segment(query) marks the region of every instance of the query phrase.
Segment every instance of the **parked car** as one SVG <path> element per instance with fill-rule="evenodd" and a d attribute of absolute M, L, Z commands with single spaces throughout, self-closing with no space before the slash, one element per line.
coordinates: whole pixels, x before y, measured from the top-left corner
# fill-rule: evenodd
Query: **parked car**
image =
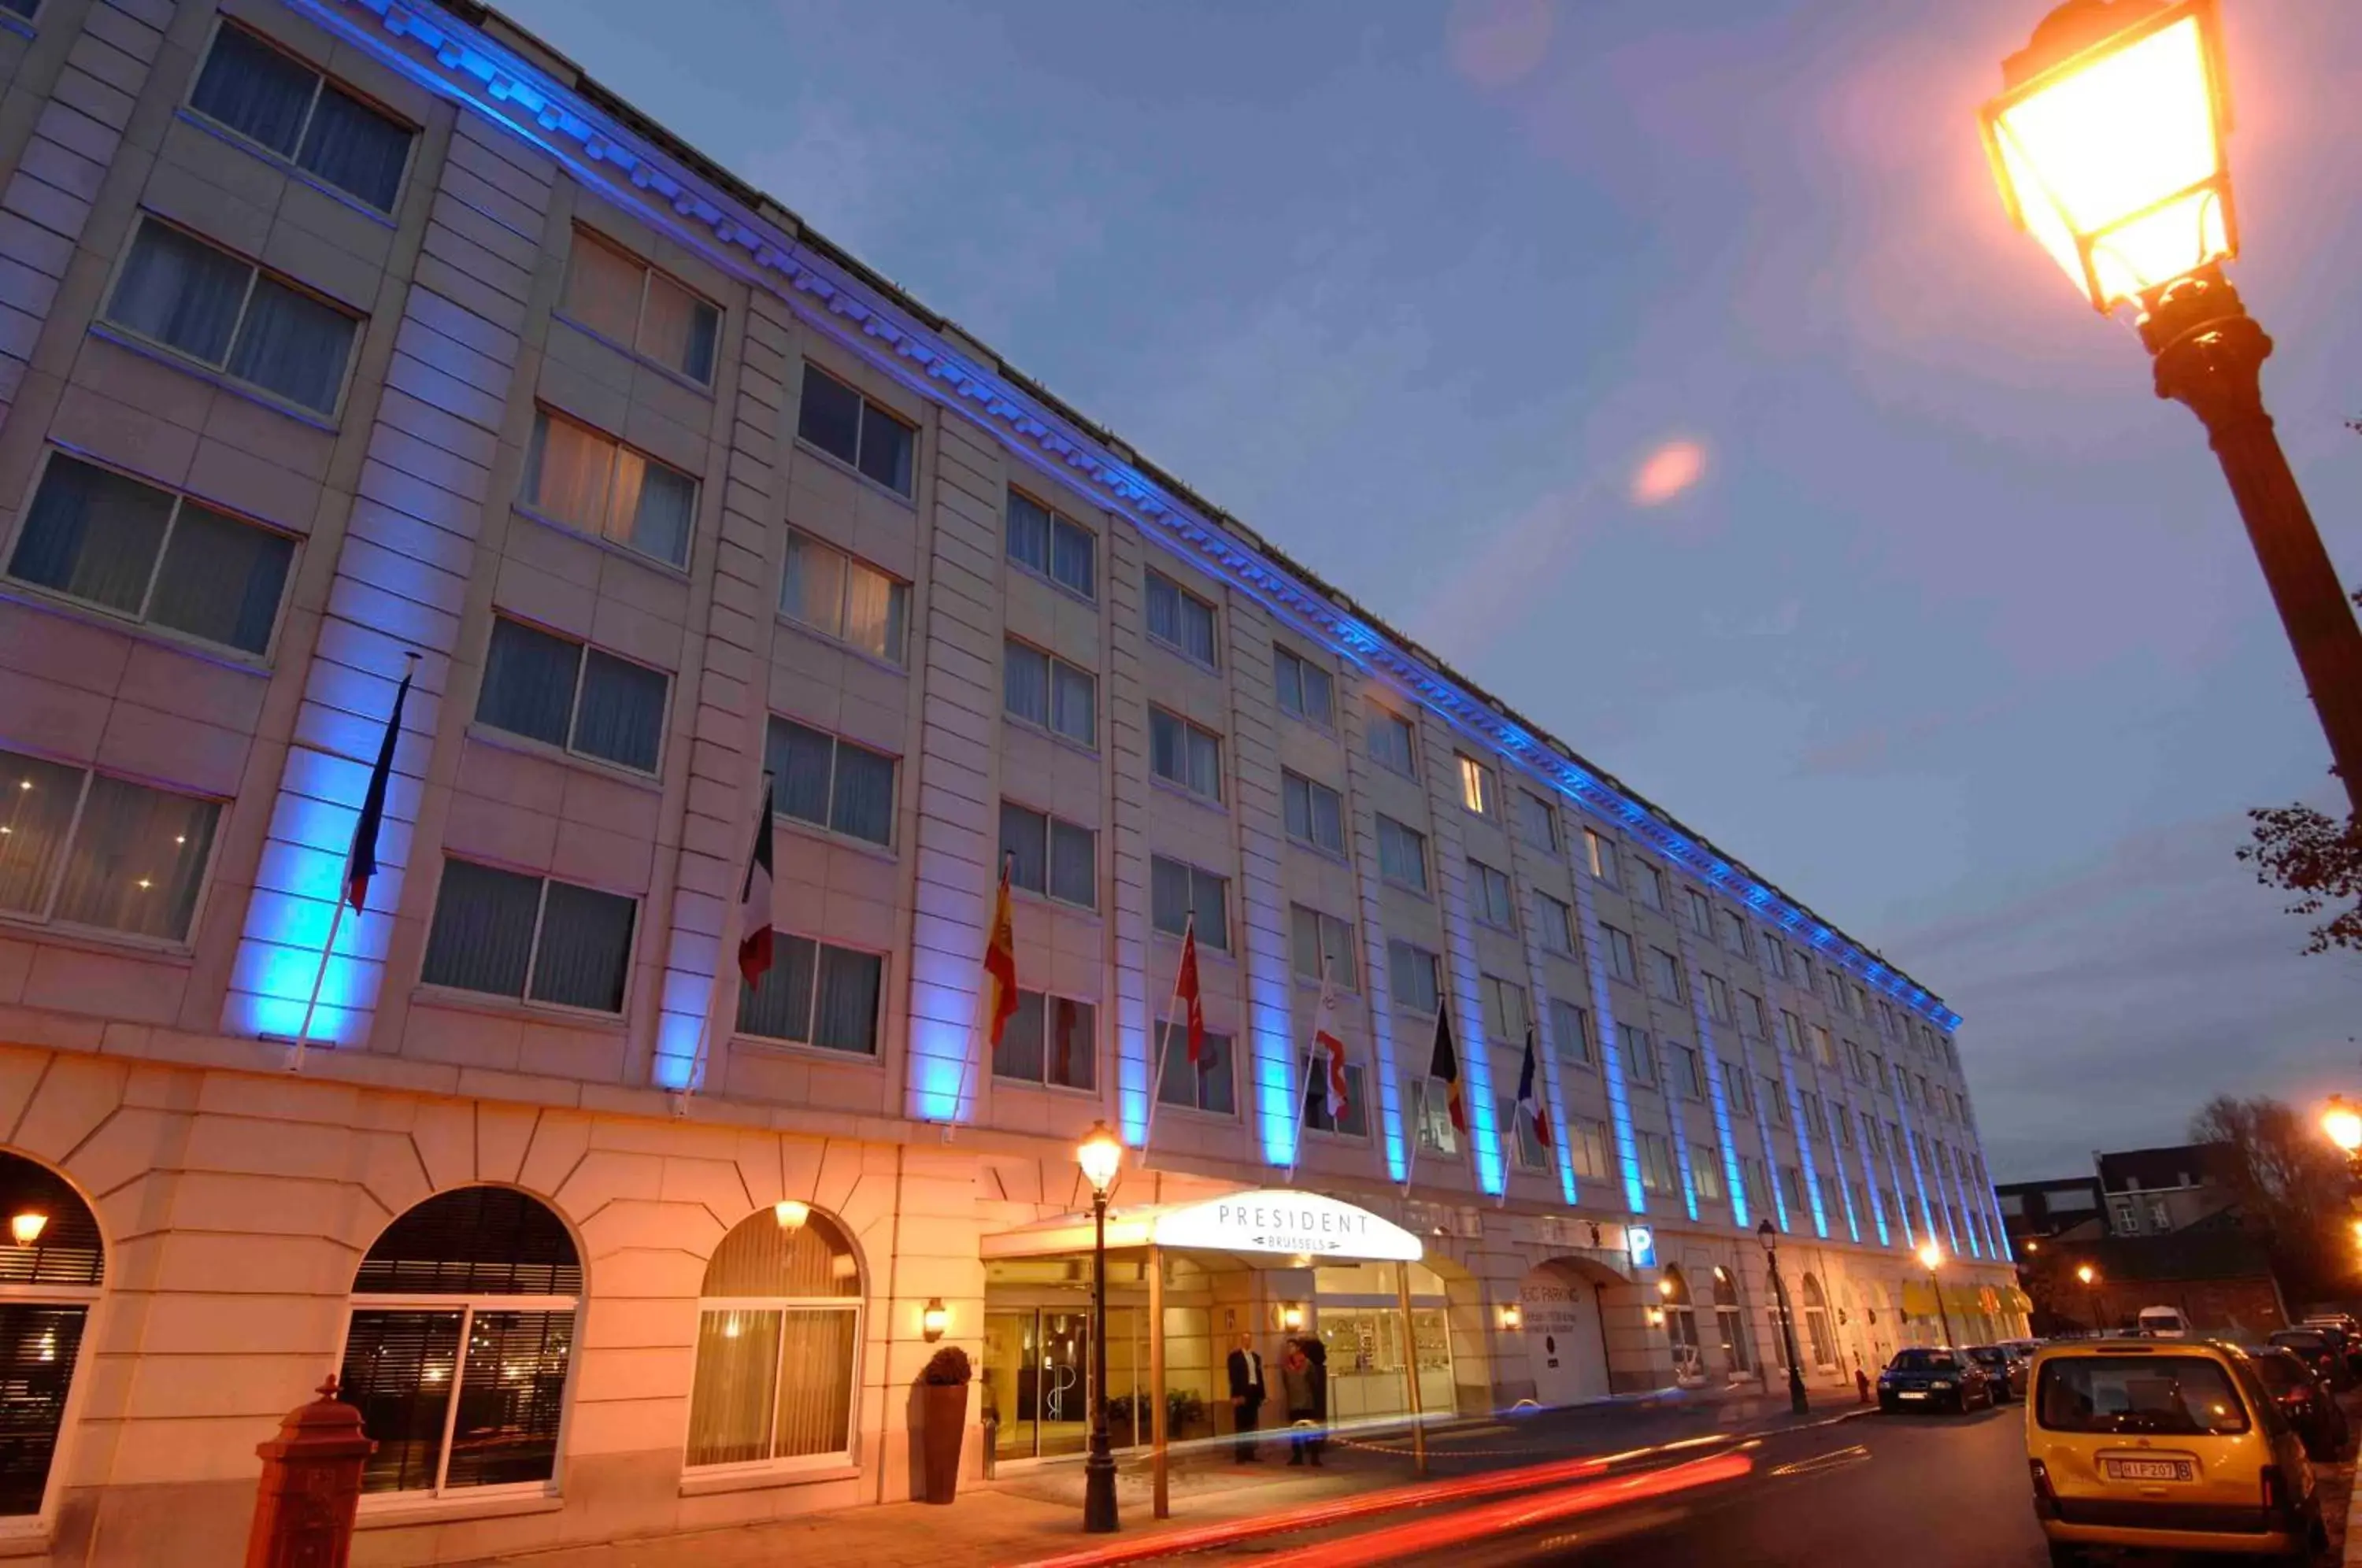
<path fill-rule="evenodd" d="M 1965 1353 L 1984 1369 L 1992 1385 L 1992 1392 L 1996 1402 L 2006 1402 L 2023 1397 L 2026 1386 L 2028 1369 L 2026 1362 L 2006 1345 L 1996 1344 L 1970 1347 Z"/>
<path fill-rule="evenodd" d="M 2344 1335 L 2345 1355 L 2348 1368 L 2358 1378 L 2362 1378 L 2362 1325 L 2350 1314 L 2323 1314 L 2306 1317 L 2299 1326 L 2336 1331 Z"/>
<path fill-rule="evenodd" d="M 2278 1557 L 2288 1563 L 2310 1562 L 2327 1544 L 2314 1478 L 2301 1439 L 2247 1355 L 2224 1342 L 2120 1338 L 2047 1346 L 2037 1358 L 2025 1430 L 2035 1513 L 2049 1544 L 2053 1567 L 2081 1562 L 2086 1546 L 2180 1552 L 2197 1551 Z"/>
<path fill-rule="evenodd" d="M 2315 1328 L 2277 1330 L 2268 1336 L 2270 1344 L 2294 1352 L 2334 1391 L 2352 1386 L 2356 1377 L 2334 1331 Z"/>
<path fill-rule="evenodd" d="M 2334 1396 L 2302 1358 L 2290 1350 L 2276 1345 L 2245 1347 L 2267 1388 L 2302 1439 L 2309 1457 L 2317 1460 L 2334 1460 L 2343 1453 L 2351 1435 L 2349 1419 Z"/>
<path fill-rule="evenodd" d="M 1989 1408 L 1996 1401 L 1993 1385 L 1985 1369 L 1964 1353 L 1950 1347 L 1910 1347 L 1897 1352 L 1877 1379 L 1881 1410 L 1890 1413 L 1914 1408 L 1949 1408 L 1961 1414 L 1971 1408 Z"/>
<path fill-rule="evenodd" d="M 2144 1336 L 2158 1338 L 2185 1338 L 2190 1331 L 2186 1317 L 2178 1309 L 2169 1306 L 2152 1306 L 2141 1309 L 2136 1316 L 2137 1331 Z"/>
<path fill-rule="evenodd" d="M 2036 1339 L 2019 1339 L 2001 1342 L 2003 1346 L 2011 1351 L 2030 1365 L 2036 1353 L 2046 1342 Z"/>

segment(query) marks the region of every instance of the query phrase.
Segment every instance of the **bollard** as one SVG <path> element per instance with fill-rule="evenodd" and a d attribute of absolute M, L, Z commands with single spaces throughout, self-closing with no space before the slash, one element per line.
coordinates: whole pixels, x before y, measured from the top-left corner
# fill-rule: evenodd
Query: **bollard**
<path fill-rule="evenodd" d="M 332 1375 L 317 1389 L 320 1398 L 288 1414 L 277 1437 L 257 1445 L 263 1465 L 244 1568 L 348 1568 L 363 1463 L 378 1444 L 363 1434 L 360 1412 L 337 1399 L 337 1379 Z"/>
<path fill-rule="evenodd" d="M 1871 1378 L 1858 1362 L 1855 1380 L 1858 1391 L 1858 1403 L 1866 1407 L 1872 1403 Z"/>

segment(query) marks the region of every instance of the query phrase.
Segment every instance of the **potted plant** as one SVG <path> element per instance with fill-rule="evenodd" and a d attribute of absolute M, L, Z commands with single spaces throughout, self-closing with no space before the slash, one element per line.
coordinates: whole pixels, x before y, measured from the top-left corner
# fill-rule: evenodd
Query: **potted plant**
<path fill-rule="evenodd" d="M 1173 1388 L 1167 1390 L 1167 1429 L 1170 1441 L 1176 1441 L 1200 1435 L 1205 1418 L 1205 1408 L 1202 1398 L 1194 1391 L 1184 1388 Z"/>
<path fill-rule="evenodd" d="M 957 1489 L 972 1367 L 966 1352 L 958 1346 L 944 1346 L 934 1353 L 921 1374 L 919 1389 L 923 1464 L 923 1500 L 935 1505 L 954 1502 Z"/>

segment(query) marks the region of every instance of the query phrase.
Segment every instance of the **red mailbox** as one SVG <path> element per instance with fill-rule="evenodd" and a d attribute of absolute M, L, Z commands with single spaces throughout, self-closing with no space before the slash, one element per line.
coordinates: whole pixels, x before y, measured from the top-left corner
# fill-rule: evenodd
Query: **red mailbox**
<path fill-rule="evenodd" d="M 378 1445 L 363 1433 L 359 1410 L 337 1399 L 337 1380 L 332 1375 L 318 1388 L 320 1398 L 288 1414 L 277 1437 L 257 1445 L 264 1463 L 244 1568 L 347 1568 L 353 1537 L 363 1463 Z"/>

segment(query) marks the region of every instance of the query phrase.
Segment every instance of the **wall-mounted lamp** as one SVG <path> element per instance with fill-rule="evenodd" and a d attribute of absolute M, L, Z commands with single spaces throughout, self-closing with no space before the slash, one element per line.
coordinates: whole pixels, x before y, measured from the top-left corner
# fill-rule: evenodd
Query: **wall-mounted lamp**
<path fill-rule="evenodd" d="M 1660 1278 L 1657 1282 L 1657 1288 L 1660 1295 L 1669 1300 L 1675 1295 L 1676 1286 L 1672 1279 L 1668 1276 Z"/>
<path fill-rule="evenodd" d="M 1503 1304 L 1500 1309 L 1501 1327 L 1507 1331 L 1518 1331 L 1522 1327 L 1522 1308 L 1519 1302 L 1513 1301 Z"/>
<path fill-rule="evenodd" d="M 921 1320 L 923 1340 L 931 1343 L 942 1339 L 948 1327 L 949 1312 L 942 1298 L 931 1298 L 923 1308 Z"/>
<path fill-rule="evenodd" d="M 21 1247 L 30 1247 L 38 1242 L 49 1221 L 49 1216 L 39 1211 L 27 1210 L 14 1215 L 10 1220 L 10 1231 L 16 1244 Z"/>
<path fill-rule="evenodd" d="M 1288 1332 L 1300 1331 L 1304 1326 L 1306 1319 L 1305 1308 L 1300 1303 L 1288 1303 L 1282 1307 L 1280 1317 L 1283 1327 Z"/>
<path fill-rule="evenodd" d="M 779 1201 L 774 1205 L 775 1219 L 780 1229 L 792 1232 L 799 1231 L 808 1222 L 811 1212 L 810 1206 L 805 1202 L 791 1199 Z"/>
<path fill-rule="evenodd" d="M 1662 1328 L 1665 1322 L 1665 1311 L 1661 1308 L 1652 1306 L 1646 1309 L 1645 1314 L 1648 1326 L 1654 1328 Z"/>

